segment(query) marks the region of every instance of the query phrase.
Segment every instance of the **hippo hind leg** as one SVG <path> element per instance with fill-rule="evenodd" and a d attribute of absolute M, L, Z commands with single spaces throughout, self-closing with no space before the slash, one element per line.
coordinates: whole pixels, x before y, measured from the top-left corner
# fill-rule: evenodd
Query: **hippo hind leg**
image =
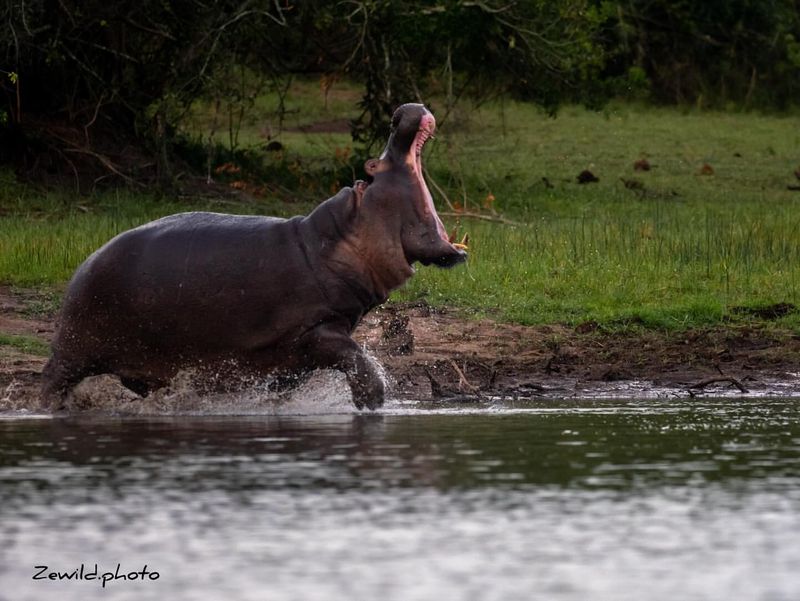
<path fill-rule="evenodd" d="M 86 377 L 97 374 L 97 372 L 89 366 L 67 362 L 53 355 L 45 366 L 42 373 L 41 404 L 42 408 L 51 411 L 57 411 L 64 408 L 65 402 L 68 394 L 73 387 Z"/>

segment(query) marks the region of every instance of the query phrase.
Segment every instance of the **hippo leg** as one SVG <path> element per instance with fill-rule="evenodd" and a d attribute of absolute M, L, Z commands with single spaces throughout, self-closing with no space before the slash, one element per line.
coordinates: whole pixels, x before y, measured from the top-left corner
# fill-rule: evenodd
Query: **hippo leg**
<path fill-rule="evenodd" d="M 76 366 L 53 357 L 47 363 L 42 373 L 41 406 L 45 410 L 56 411 L 63 409 L 69 390 L 86 377 L 94 375 L 95 371 L 85 366 Z"/>
<path fill-rule="evenodd" d="M 318 367 L 335 369 L 344 373 L 350 386 L 354 404 L 359 409 L 366 407 L 373 410 L 383 405 L 385 390 L 385 385 L 374 363 L 353 340 L 348 334 L 321 326 L 312 335 L 313 343 L 308 349 L 307 353 L 312 363 Z"/>
<path fill-rule="evenodd" d="M 367 356 L 361 349 L 356 346 L 357 352 L 352 358 L 352 363 L 346 363 L 339 368 L 344 372 L 350 385 L 355 406 L 360 409 L 365 406 L 369 409 L 373 410 L 383 405 L 384 401 L 385 387 L 384 382 L 375 366 L 374 361 Z"/>

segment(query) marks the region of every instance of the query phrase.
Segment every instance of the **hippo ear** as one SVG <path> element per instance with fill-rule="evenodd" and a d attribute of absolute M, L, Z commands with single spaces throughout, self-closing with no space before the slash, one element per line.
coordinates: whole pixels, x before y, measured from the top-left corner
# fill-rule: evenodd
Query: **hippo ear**
<path fill-rule="evenodd" d="M 364 165 L 365 172 L 366 172 L 368 181 L 371 182 L 375 175 L 388 170 L 391 169 L 391 165 L 388 160 L 371 158 L 367 160 Z"/>
<path fill-rule="evenodd" d="M 374 177 L 380 170 L 380 160 L 372 158 L 367 160 L 364 165 L 365 171 L 369 177 Z"/>

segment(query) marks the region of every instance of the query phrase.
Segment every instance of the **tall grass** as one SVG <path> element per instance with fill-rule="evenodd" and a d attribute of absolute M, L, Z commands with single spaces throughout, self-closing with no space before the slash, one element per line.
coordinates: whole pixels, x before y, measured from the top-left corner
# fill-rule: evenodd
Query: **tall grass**
<path fill-rule="evenodd" d="M 588 215 L 577 218 L 546 218 L 517 227 L 470 223 L 472 243 L 468 267 L 445 272 L 433 269 L 421 269 L 399 298 L 429 297 L 433 302 L 485 309 L 505 319 L 527 323 L 565 322 L 574 324 L 590 320 L 610 324 L 634 323 L 654 327 L 678 328 L 716 322 L 728 316 L 732 306 L 754 306 L 782 302 L 800 303 L 800 212 L 788 209 L 765 214 L 756 206 L 742 208 L 729 214 L 665 203 L 649 216 L 632 216 L 624 214 Z"/>
<path fill-rule="evenodd" d="M 117 219 L 106 216 L 94 216 L 90 218 L 74 215 L 57 221 L 41 220 L 27 222 L 8 218 L 0 219 L 0 279 L 14 284 L 33 285 L 57 283 L 67 280 L 77 265 L 93 251 L 119 232 L 139 224 L 139 220 L 132 218 Z"/>
<path fill-rule="evenodd" d="M 13 197 L 0 204 L 8 214 L 0 217 L 0 281 L 23 286 L 45 286 L 62 284 L 67 281 L 77 266 L 93 252 L 118 233 L 166 215 L 184 211 L 205 210 L 238 213 L 267 214 L 288 216 L 308 209 L 304 204 L 290 205 L 268 201 L 257 203 L 247 203 L 208 199 L 192 202 L 165 199 L 149 194 L 122 191 L 96 195 L 92 198 L 75 198 L 43 194 L 28 202 L 13 202 Z M 30 190 L 25 189 L 21 194 L 29 194 Z"/>

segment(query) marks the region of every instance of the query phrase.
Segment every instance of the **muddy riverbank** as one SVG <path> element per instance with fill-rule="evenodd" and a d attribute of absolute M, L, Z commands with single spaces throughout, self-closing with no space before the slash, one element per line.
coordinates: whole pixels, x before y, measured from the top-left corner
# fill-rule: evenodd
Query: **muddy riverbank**
<path fill-rule="evenodd" d="M 764 326 L 734 325 L 681 332 L 643 331 L 612 334 L 587 323 L 575 328 L 561 325 L 527 326 L 499 323 L 489 318 L 474 318 L 459 310 L 433 308 L 424 303 L 387 305 L 368 315 L 356 332 L 356 338 L 367 346 L 384 367 L 390 382 L 390 394 L 403 398 L 475 401 L 500 397 L 572 397 L 725 394 L 800 396 L 800 335 Z M 40 373 L 46 359 L 44 353 L 53 333 L 56 317 L 54 303 L 37 291 L 0 288 L 0 411 L 36 408 Z"/>

